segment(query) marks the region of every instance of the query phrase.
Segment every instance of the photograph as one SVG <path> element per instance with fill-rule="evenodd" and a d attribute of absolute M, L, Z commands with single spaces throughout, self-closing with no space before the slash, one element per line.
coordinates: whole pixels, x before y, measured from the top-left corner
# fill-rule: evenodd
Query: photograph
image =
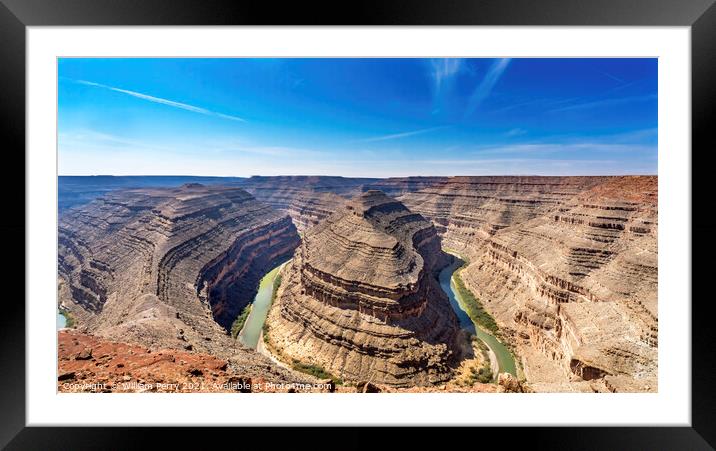
<path fill-rule="evenodd" d="M 498 58 L 419 57 L 57 57 L 57 192 L 56 307 L 57 393 L 323 393 L 487 393 L 659 393 L 658 237 L 659 57 L 513 57 Z"/>

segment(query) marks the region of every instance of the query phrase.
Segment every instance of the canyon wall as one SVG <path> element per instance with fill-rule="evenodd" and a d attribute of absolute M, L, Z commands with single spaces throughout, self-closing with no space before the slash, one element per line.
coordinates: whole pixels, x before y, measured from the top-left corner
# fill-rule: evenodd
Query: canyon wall
<path fill-rule="evenodd" d="M 315 225 L 340 208 L 351 197 L 361 192 L 361 188 L 364 183 L 373 181 L 377 179 L 358 179 L 338 177 L 310 176 L 283 176 L 271 177 L 253 176 L 240 185 L 259 200 L 278 210 L 288 213 L 299 231 L 303 231 Z"/>
<path fill-rule="evenodd" d="M 112 192 L 79 208 L 67 210 L 60 218 L 58 259 L 59 273 L 58 289 L 60 305 L 76 317 L 81 327 L 89 332 L 111 338 L 132 340 L 147 345 L 201 350 L 218 355 L 229 355 L 234 346 L 225 332 L 235 318 L 254 297 L 259 280 L 280 259 L 289 258 L 300 241 L 295 228 L 289 217 L 256 200 L 244 190 L 234 187 L 208 187 L 198 184 L 187 184 L 178 188 L 136 189 Z"/>
<path fill-rule="evenodd" d="M 440 240 L 432 224 L 381 192 L 371 190 L 350 201 L 336 213 L 305 233 L 303 241 L 285 275 L 267 322 L 269 347 L 282 358 L 320 366 L 336 376 L 353 381 L 366 381 L 397 386 L 434 384 L 450 379 L 452 366 L 459 359 L 457 319 L 438 283 L 437 274 L 450 260 L 441 250 Z"/>
<path fill-rule="evenodd" d="M 314 226 L 340 208 L 347 202 L 346 198 L 334 193 L 321 192 L 305 188 L 296 188 L 280 185 L 275 187 L 259 187 L 249 188 L 250 192 L 259 200 L 270 205 L 275 209 L 286 212 L 291 218 L 299 231 L 304 231 Z"/>
<path fill-rule="evenodd" d="M 409 208 L 432 220 L 443 237 L 446 246 L 470 254 L 486 240 L 502 229 L 542 215 L 556 207 L 566 200 L 604 180 L 600 177 L 480 176 L 482 177 L 451 177 L 415 192 L 404 194 L 400 199 Z"/>
<path fill-rule="evenodd" d="M 444 184 L 404 195 L 401 200 L 412 209 L 432 219 L 437 225 L 445 243 L 468 257 L 471 263 L 462 274 L 466 283 L 496 319 L 506 340 L 515 347 L 528 381 L 539 391 L 601 390 L 620 391 L 656 391 L 658 326 L 657 295 L 657 177 L 457 177 Z"/>

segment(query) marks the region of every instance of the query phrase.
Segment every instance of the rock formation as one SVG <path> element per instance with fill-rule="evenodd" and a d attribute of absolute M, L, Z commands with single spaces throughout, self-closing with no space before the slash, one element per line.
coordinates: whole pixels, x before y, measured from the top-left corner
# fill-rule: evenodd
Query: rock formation
<path fill-rule="evenodd" d="M 249 190 L 257 199 L 270 205 L 277 210 L 286 212 L 290 216 L 298 230 L 302 232 L 314 226 L 340 208 L 347 202 L 346 198 L 334 193 L 322 192 L 304 188 L 287 187 L 281 185 L 273 187 L 249 188 Z"/>
<path fill-rule="evenodd" d="M 421 214 L 434 222 L 438 231 L 444 238 L 444 243 L 449 247 L 470 254 L 486 240 L 500 230 L 513 225 L 518 224 L 547 213 L 575 195 L 603 181 L 605 177 L 587 177 L 486 176 L 482 177 L 450 177 L 439 183 L 404 195 L 400 199 L 408 208 Z"/>
<path fill-rule="evenodd" d="M 298 230 L 302 232 L 317 224 L 345 205 L 349 199 L 363 192 L 373 189 L 378 189 L 391 196 L 395 196 L 418 190 L 445 181 L 446 177 L 413 177 L 382 179 L 352 178 L 315 176 L 296 176 L 262 177 L 255 176 L 241 183 L 241 186 L 258 199 L 281 211 L 287 212 L 291 217 Z"/>
<path fill-rule="evenodd" d="M 437 280 L 438 271 L 448 263 L 448 256 L 441 251 L 440 240 L 432 224 L 380 191 L 368 191 L 306 233 L 289 269 L 268 318 L 268 340 L 270 349 L 286 360 L 316 365 L 337 376 L 348 380 L 373 382 L 397 386 L 430 384 L 447 380 L 451 375 L 451 367 L 459 357 L 457 347 L 458 322 Z"/>
<path fill-rule="evenodd" d="M 201 350 L 219 355 L 229 355 L 233 346 L 225 332 L 246 304 L 252 300 L 261 277 L 277 260 L 290 257 L 299 242 L 299 237 L 289 217 L 256 200 L 242 189 L 231 187 L 208 187 L 194 183 L 177 188 L 139 189 L 114 191 L 84 206 L 69 210 L 61 216 L 59 227 L 59 304 L 77 318 L 81 327 L 92 333 L 112 338 L 133 340 L 148 345 Z"/>
<path fill-rule="evenodd" d="M 357 179 L 338 177 L 296 176 L 263 177 L 253 176 L 240 185 L 258 199 L 278 210 L 288 213 L 291 217 L 298 230 L 302 232 L 318 223 L 343 206 L 349 198 L 360 193 L 362 185 L 377 179 Z"/>
<path fill-rule="evenodd" d="M 446 177 L 395 177 L 391 178 L 381 179 L 373 182 L 367 183 L 362 186 L 362 190 L 365 191 L 373 189 L 383 191 L 387 196 L 396 197 L 445 183 L 449 179 Z"/>
<path fill-rule="evenodd" d="M 471 263 L 462 274 L 464 280 L 502 327 L 506 339 L 516 346 L 528 381 L 537 391 L 595 390 L 594 383 L 583 383 L 597 379 L 611 391 L 656 391 L 657 334 L 657 177 L 495 178 L 476 177 L 452 181 L 443 185 L 402 196 L 407 205 L 438 223 L 445 242 L 469 256 Z"/>

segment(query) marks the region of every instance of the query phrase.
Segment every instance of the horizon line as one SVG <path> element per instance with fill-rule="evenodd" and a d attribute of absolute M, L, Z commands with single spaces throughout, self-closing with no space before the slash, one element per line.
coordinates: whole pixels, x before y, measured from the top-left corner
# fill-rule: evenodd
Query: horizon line
<path fill-rule="evenodd" d="M 272 175 L 263 175 L 257 174 L 248 176 L 226 175 L 206 175 L 184 174 L 58 174 L 57 177 L 190 177 L 213 178 L 242 178 L 247 179 L 255 177 L 336 177 L 350 179 L 359 179 L 363 178 L 370 179 L 411 178 L 434 178 L 467 177 L 625 177 L 629 176 L 633 177 L 658 176 L 658 173 L 635 173 L 613 174 L 577 174 L 561 175 L 527 174 L 506 173 L 502 174 L 470 174 L 436 175 L 374 176 L 352 176 L 336 175 L 314 174 L 294 174 Z"/>

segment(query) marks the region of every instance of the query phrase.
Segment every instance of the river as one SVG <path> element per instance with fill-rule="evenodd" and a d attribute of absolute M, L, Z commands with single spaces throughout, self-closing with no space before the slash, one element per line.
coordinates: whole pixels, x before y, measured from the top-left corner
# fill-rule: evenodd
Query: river
<path fill-rule="evenodd" d="M 57 314 L 56 322 L 57 330 L 59 330 L 66 327 L 66 318 L 58 309 Z"/>
<path fill-rule="evenodd" d="M 260 282 L 258 291 L 253 302 L 250 313 L 237 338 L 246 346 L 256 349 L 262 329 L 270 308 L 273 295 L 274 282 L 280 270 L 287 262 L 284 262 L 274 268 L 263 277 Z"/>
<path fill-rule="evenodd" d="M 441 288 L 445 291 L 458 318 L 460 327 L 464 329 L 484 342 L 490 350 L 497 362 L 498 371 L 516 375 L 516 369 L 514 359 L 508 348 L 495 337 L 482 329 L 473 322 L 463 308 L 461 299 L 454 282 L 454 272 L 464 263 L 459 255 L 451 252 L 457 258 L 452 264 L 442 270 L 439 276 Z M 271 270 L 262 278 L 249 315 L 237 338 L 246 346 L 256 350 L 272 300 L 274 284 L 280 270 L 287 262 L 284 262 Z"/>
<path fill-rule="evenodd" d="M 463 307 L 463 301 L 455 285 L 454 278 L 454 273 L 464 262 L 462 258 L 457 254 L 451 251 L 450 254 L 456 257 L 456 261 L 452 264 L 442 270 L 439 277 L 441 287 L 448 296 L 450 303 L 454 310 L 458 318 L 460 326 L 470 333 L 477 336 L 489 348 L 496 358 L 499 373 L 506 372 L 516 376 L 517 374 L 514 359 L 508 348 L 495 337 L 481 328 L 473 322 Z"/>

